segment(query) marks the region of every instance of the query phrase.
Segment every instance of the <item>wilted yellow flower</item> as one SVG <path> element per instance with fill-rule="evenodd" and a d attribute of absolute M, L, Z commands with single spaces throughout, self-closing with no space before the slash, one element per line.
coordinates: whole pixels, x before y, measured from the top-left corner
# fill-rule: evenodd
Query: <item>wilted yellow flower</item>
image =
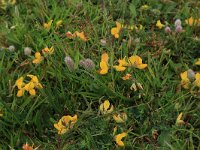
<path fill-rule="evenodd" d="M 65 116 L 64 116 L 57 122 L 59 123 L 55 123 L 54 126 L 58 131 L 58 134 L 64 134 L 65 133 L 72 128 L 77 121 L 77 115 L 74 115 L 73 117 L 69 115 Z"/>
<path fill-rule="evenodd" d="M 195 62 L 196 65 L 200 65 L 200 58 L 198 58 L 197 62 Z"/>
<path fill-rule="evenodd" d="M 47 48 L 42 49 L 42 53 L 45 54 L 51 54 L 49 55 L 53 54 L 54 50 L 54 49 L 53 45 L 51 48 L 45 47 Z"/>
<path fill-rule="evenodd" d="M 35 54 L 35 58 L 32 62 L 35 64 L 36 64 L 40 63 L 43 59 L 45 57 L 41 56 L 40 52 L 36 52 Z"/>
<path fill-rule="evenodd" d="M 139 69 L 143 69 L 147 67 L 147 64 L 143 64 L 142 61 L 142 60 L 139 56 L 135 55 L 134 55 L 130 57 L 129 56 L 129 60 L 130 64 L 129 65 Z"/>
<path fill-rule="evenodd" d="M 60 27 L 62 25 L 63 21 L 62 20 L 58 20 L 56 23 L 56 28 Z"/>
<path fill-rule="evenodd" d="M 27 142 L 26 144 L 23 144 L 22 149 L 23 150 L 34 150 L 32 145 L 31 147 Z"/>
<path fill-rule="evenodd" d="M 109 57 L 107 53 L 103 53 L 101 56 L 100 69 L 97 71 L 98 73 L 103 75 L 108 73 L 109 67 L 108 68 L 108 63 Z"/>
<path fill-rule="evenodd" d="M 75 35 L 85 42 L 87 41 L 87 39 L 84 33 L 85 32 L 80 32 L 76 31 L 75 34 Z"/>
<path fill-rule="evenodd" d="M 124 141 L 123 143 L 122 138 L 126 137 L 128 134 L 124 132 L 115 136 L 115 141 L 118 146 L 123 147 L 124 147 Z"/>
<path fill-rule="evenodd" d="M 123 77 L 122 78 L 123 80 L 127 80 L 130 79 L 131 75 L 132 74 L 127 74 Z"/>
<path fill-rule="evenodd" d="M 190 26 L 200 26 L 200 17 L 199 19 L 195 19 L 192 17 L 189 18 L 185 20 L 186 21 L 184 22 Z"/>
<path fill-rule="evenodd" d="M 104 103 L 103 102 L 100 106 L 100 112 L 103 114 L 107 114 L 112 112 L 114 108 L 113 105 L 112 106 L 108 100 L 105 100 Z"/>
<path fill-rule="evenodd" d="M 113 119 L 118 123 L 123 123 L 127 121 L 127 114 L 125 113 L 121 113 L 113 115 Z"/>
<path fill-rule="evenodd" d="M 180 125 L 185 123 L 182 119 L 183 113 L 181 112 L 178 116 L 176 120 L 176 125 Z"/>
<path fill-rule="evenodd" d="M 162 21 L 158 20 L 156 24 L 156 28 L 157 27 L 160 29 L 162 29 L 165 25 L 160 22 Z"/>
<path fill-rule="evenodd" d="M 193 83 L 194 85 L 200 88 L 200 73 L 196 73 L 195 77 L 195 81 Z"/>
<path fill-rule="evenodd" d="M 119 33 L 122 27 L 122 25 L 118 22 L 116 22 L 116 27 L 115 27 L 111 29 L 111 33 L 115 38 L 119 38 Z"/>
<path fill-rule="evenodd" d="M 51 27 L 51 23 L 52 25 L 53 20 L 51 20 L 47 23 L 44 23 L 43 26 L 46 30 L 49 30 Z"/>
<path fill-rule="evenodd" d="M 128 64 L 125 59 L 125 56 L 123 59 L 119 59 L 118 61 L 119 65 L 117 66 L 118 65 L 112 67 L 115 68 L 117 72 L 118 71 L 125 71 L 126 67 L 127 65 L 128 67 Z"/>

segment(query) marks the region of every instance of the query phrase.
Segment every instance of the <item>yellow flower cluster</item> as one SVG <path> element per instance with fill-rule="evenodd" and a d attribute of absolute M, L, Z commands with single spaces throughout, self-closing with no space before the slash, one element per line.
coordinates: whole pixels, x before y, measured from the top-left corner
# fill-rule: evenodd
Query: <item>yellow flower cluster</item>
<path fill-rule="evenodd" d="M 52 25 L 53 21 L 54 20 L 50 20 L 49 22 L 43 24 L 43 27 L 48 31 L 49 31 Z M 56 29 L 60 27 L 62 25 L 63 21 L 62 20 L 58 20 L 56 23 Z"/>
<path fill-rule="evenodd" d="M 27 83 L 24 82 L 24 77 L 20 77 L 20 78 L 16 80 L 15 85 L 18 88 L 17 97 L 20 97 L 24 95 L 25 91 L 30 92 L 28 93 L 32 96 L 35 96 L 36 94 L 36 90 L 34 89 L 40 89 L 44 87 L 39 83 L 39 82 L 38 78 L 35 76 L 30 74 L 26 76 L 32 79 Z"/>
<path fill-rule="evenodd" d="M 58 134 L 64 134 L 65 133 L 72 128 L 73 128 L 74 125 L 77 121 L 77 115 L 74 115 L 73 117 L 69 115 L 65 116 L 64 116 L 57 122 L 59 123 L 55 123 L 54 126 L 58 131 Z"/>
<path fill-rule="evenodd" d="M 84 32 L 80 32 L 76 31 L 72 34 L 69 30 L 66 34 L 66 37 L 70 39 L 76 38 L 77 37 L 81 39 L 82 41 L 86 42 L 88 40 L 85 35 Z"/>

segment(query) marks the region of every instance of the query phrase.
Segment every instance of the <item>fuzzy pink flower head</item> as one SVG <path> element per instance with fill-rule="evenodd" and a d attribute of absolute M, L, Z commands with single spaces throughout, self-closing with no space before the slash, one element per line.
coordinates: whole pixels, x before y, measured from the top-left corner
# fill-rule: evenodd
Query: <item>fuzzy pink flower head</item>
<path fill-rule="evenodd" d="M 176 27 L 175 31 L 179 33 L 181 33 L 183 29 L 181 25 L 180 25 L 176 26 Z"/>
<path fill-rule="evenodd" d="M 168 25 L 166 28 L 165 26 L 165 32 L 167 33 L 171 33 L 171 29 Z"/>
<path fill-rule="evenodd" d="M 73 71 L 75 69 L 74 66 L 74 62 L 71 57 L 67 56 L 66 56 L 64 60 L 69 70 L 69 71 Z"/>
<path fill-rule="evenodd" d="M 174 23 L 175 27 L 180 26 L 181 26 L 182 23 L 180 19 L 176 19 Z"/>

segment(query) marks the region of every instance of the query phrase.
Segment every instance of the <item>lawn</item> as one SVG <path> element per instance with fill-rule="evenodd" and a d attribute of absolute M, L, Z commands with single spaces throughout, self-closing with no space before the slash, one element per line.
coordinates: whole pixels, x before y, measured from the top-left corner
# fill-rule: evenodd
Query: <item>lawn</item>
<path fill-rule="evenodd" d="M 200 0 L 194 0 L 87 0 L 5 0 L 0 0 L 0 149 L 47 150 L 114 150 L 118 149 L 131 150 L 194 150 L 200 149 Z"/>

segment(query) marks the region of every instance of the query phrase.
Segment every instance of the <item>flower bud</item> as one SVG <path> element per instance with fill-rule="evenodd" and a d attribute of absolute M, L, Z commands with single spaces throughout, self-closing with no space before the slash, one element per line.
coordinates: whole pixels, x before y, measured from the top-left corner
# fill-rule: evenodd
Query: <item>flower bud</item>
<path fill-rule="evenodd" d="M 168 25 L 166 28 L 165 26 L 165 32 L 167 33 L 171 33 L 171 29 Z"/>
<path fill-rule="evenodd" d="M 31 54 L 32 49 L 29 47 L 25 47 L 24 50 L 24 54 L 28 56 L 32 55 Z"/>
<path fill-rule="evenodd" d="M 176 26 L 174 27 L 181 26 L 182 23 L 180 19 L 176 19 L 174 25 Z"/>
<path fill-rule="evenodd" d="M 69 70 L 69 71 L 73 71 L 75 69 L 74 66 L 74 61 L 70 58 L 72 57 L 66 56 L 64 60 Z"/>
<path fill-rule="evenodd" d="M 12 45 L 8 47 L 8 49 L 10 52 L 14 52 L 15 51 L 15 47 L 16 46 Z"/>
<path fill-rule="evenodd" d="M 183 26 L 180 25 L 176 26 L 176 27 L 175 31 L 179 33 L 182 32 L 182 27 Z"/>

